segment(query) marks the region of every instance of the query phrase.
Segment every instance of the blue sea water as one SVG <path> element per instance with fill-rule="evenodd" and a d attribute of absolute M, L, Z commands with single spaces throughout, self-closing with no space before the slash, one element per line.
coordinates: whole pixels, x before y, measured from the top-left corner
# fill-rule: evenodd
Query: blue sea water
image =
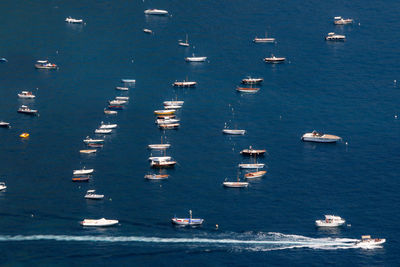
<path fill-rule="evenodd" d="M 10 62 L 0 64 L 0 119 L 11 122 L 12 129 L 0 129 L 0 181 L 6 182 L 8 189 L 0 194 L 0 253 L 3 264 L 14 265 L 154 265 L 261 266 L 318 265 L 395 266 L 399 264 L 399 222 L 400 121 L 395 116 L 399 114 L 399 55 L 398 51 L 400 2 L 396 1 L 237 1 L 18 1 L 1 1 L 0 55 Z M 221 185 L 225 178 L 236 179 L 238 163 L 247 161 L 238 152 L 249 146 L 268 149 L 267 155 L 257 160 L 267 164 L 267 175 L 243 190 L 225 189 Z M 149 182 L 142 177 L 150 171 L 147 144 L 159 142 L 162 135 L 173 145 L 167 152 L 179 162 L 165 182 Z M 160 131 L 154 123 L 153 110 L 162 108 L 162 101 L 177 98 L 186 102 L 179 114 L 181 126 L 178 130 Z M 118 123 L 118 129 L 106 139 L 105 146 L 95 155 L 80 155 L 84 137 L 91 136 L 101 121 Z M 132 100 L 117 116 L 105 116 L 103 112 L 108 100 L 122 94 L 114 90 L 122 78 L 132 78 L 138 81 L 128 94 Z M 301 135 L 314 129 L 341 136 L 344 141 L 333 145 L 300 142 Z M 346 218 L 348 226 L 329 231 L 314 228 L 314 220 L 332 213 Z M 241 95 L 234 91 L 241 79 L 249 75 L 266 79 L 257 94 Z M 205 218 L 204 226 L 197 228 L 176 228 L 169 223 L 173 215 L 186 216 L 190 208 L 195 217 Z M 82 228 L 78 223 L 81 219 L 103 217 L 121 220 L 119 226 L 101 229 Z M 388 239 L 383 247 L 370 250 L 356 248 L 350 244 L 364 234 Z M 71 183 L 72 171 L 85 166 L 96 170 L 89 184 Z M 37 59 L 48 59 L 61 67 L 56 71 L 38 71 L 32 66 Z M 225 124 L 248 130 L 245 136 L 226 136 L 220 133 Z M 187 78 L 199 82 L 195 89 L 176 89 L 171 82 Z M 40 117 L 31 117 L 15 112 L 22 103 L 39 109 Z M 252 38 L 266 33 L 278 39 L 276 44 L 253 44 Z M 265 64 L 261 59 L 272 54 L 287 57 L 287 63 L 278 65 Z M 95 202 L 83 199 L 87 189 L 95 189 L 106 196 L 104 200 Z M 171 15 L 166 17 L 146 16 L 142 12 L 148 8 L 167 9 Z M 330 43 L 323 39 L 331 31 L 348 36 L 346 42 Z M 355 19 L 354 25 L 334 26 L 331 19 L 338 15 Z M 20 90 L 33 90 L 38 97 L 34 100 L 22 101 L 16 98 Z M 185 63 L 184 58 L 193 54 L 209 57 L 206 63 Z M 68 16 L 85 19 L 85 25 L 70 25 L 63 21 Z M 177 42 L 189 35 L 190 48 L 178 47 Z M 28 139 L 22 140 L 17 136 L 24 131 L 31 133 Z M 143 28 L 154 30 L 152 36 L 142 32 Z"/>

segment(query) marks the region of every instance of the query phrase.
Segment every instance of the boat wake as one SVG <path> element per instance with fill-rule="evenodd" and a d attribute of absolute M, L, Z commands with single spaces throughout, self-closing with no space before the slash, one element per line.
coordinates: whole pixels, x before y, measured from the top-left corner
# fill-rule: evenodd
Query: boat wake
<path fill-rule="evenodd" d="M 222 248 L 234 250 L 263 251 L 281 250 L 297 248 L 304 248 L 328 250 L 347 249 L 359 248 L 355 243 L 358 239 L 340 238 L 313 238 L 297 235 L 289 235 L 278 233 L 271 232 L 267 233 L 245 233 L 241 234 L 233 233 L 218 234 L 216 237 L 210 238 L 201 236 L 188 238 L 184 237 L 172 238 L 139 236 L 99 236 L 85 235 L 81 236 L 65 235 L 0 235 L 0 242 L 40 241 L 77 242 L 83 242 L 90 243 L 94 242 L 113 243 L 151 243 L 152 246 L 157 245 L 161 246 L 165 245 L 172 246 L 200 247 L 209 248 Z"/>

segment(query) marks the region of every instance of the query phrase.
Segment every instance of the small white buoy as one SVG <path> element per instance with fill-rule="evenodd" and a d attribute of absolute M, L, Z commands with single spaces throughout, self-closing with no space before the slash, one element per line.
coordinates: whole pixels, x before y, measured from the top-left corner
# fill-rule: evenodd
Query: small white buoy
<path fill-rule="evenodd" d="M 280 115 L 280 121 L 282 119 L 282 115 Z"/>
<path fill-rule="evenodd" d="M 160 185 L 160 189 L 162 186 L 163 185 Z"/>
<path fill-rule="evenodd" d="M 132 58 L 131 62 L 133 63 L 134 61 Z"/>
<path fill-rule="evenodd" d="M 31 214 L 32 219 L 34 216 L 34 214 Z"/>
<path fill-rule="evenodd" d="M 215 226 L 216 230 L 218 230 L 219 226 L 217 223 Z"/>
<path fill-rule="evenodd" d="M 348 142 L 345 142 L 346 147 L 348 144 Z"/>
<path fill-rule="evenodd" d="M 58 54 L 59 53 L 57 49 L 56 54 Z"/>
<path fill-rule="evenodd" d="M 112 198 L 109 198 L 109 201 L 112 201 Z"/>
<path fill-rule="evenodd" d="M 362 23 L 358 23 L 359 27 L 361 24 Z"/>
<path fill-rule="evenodd" d="M 396 115 L 394 115 L 394 117 L 396 120 L 398 116 Z"/>

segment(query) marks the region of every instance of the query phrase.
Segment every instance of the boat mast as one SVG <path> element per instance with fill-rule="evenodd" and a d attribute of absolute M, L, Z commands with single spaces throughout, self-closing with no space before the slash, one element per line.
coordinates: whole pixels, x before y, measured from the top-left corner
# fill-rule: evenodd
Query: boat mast
<path fill-rule="evenodd" d="M 192 210 L 189 210 L 189 216 L 190 214 L 189 221 L 189 225 L 191 223 L 192 219 Z"/>

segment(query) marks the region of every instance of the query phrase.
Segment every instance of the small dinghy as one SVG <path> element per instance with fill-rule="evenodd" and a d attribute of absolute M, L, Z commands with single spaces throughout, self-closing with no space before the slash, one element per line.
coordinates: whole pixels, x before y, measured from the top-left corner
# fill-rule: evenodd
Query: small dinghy
<path fill-rule="evenodd" d="M 74 177 L 72 178 L 72 182 L 89 182 L 90 178 L 90 176 L 84 176 L 82 177 Z"/>
<path fill-rule="evenodd" d="M 104 139 L 93 139 L 88 137 L 90 136 L 87 136 L 86 139 L 83 140 L 83 142 L 88 144 L 91 143 L 103 143 L 104 141 Z"/>
<path fill-rule="evenodd" d="M 4 182 L 0 182 L 0 191 L 5 190 L 7 187 Z"/>
<path fill-rule="evenodd" d="M 80 150 L 79 152 L 83 154 L 90 154 L 95 153 L 98 151 L 95 149 L 88 149 L 84 150 Z"/>
<path fill-rule="evenodd" d="M 25 113 L 23 114 L 33 115 L 37 114 L 38 111 L 37 110 L 31 109 L 27 106 L 26 105 L 22 105 L 18 110 L 19 113 Z"/>
<path fill-rule="evenodd" d="M 0 121 L 0 127 L 7 128 L 11 127 L 10 124 L 10 123 L 2 121 Z"/>
<path fill-rule="evenodd" d="M 90 174 L 94 172 L 94 169 L 87 169 L 83 168 L 83 169 L 74 170 L 73 173 L 73 175 L 85 175 Z"/>
<path fill-rule="evenodd" d="M 117 220 L 113 220 L 102 218 L 100 219 L 85 219 L 79 223 L 83 226 L 94 227 L 102 227 L 115 225 L 119 223 L 119 221 Z"/>
<path fill-rule="evenodd" d="M 181 226 L 197 226 L 201 225 L 204 221 L 204 219 L 198 218 L 192 218 L 192 212 L 193 211 L 189 210 L 189 218 L 177 218 L 175 215 L 175 217 L 171 219 L 172 224 L 178 225 Z"/>
<path fill-rule="evenodd" d="M 224 129 L 221 131 L 225 134 L 236 135 L 244 135 L 246 132 L 246 130 L 230 129 Z"/>
<path fill-rule="evenodd" d="M 112 133 L 112 129 L 97 129 L 93 132 L 95 132 L 95 134 L 110 134 Z"/>
<path fill-rule="evenodd" d="M 254 179 L 263 177 L 266 173 L 266 171 L 258 171 L 254 172 L 247 173 L 243 176 L 247 179 Z"/>
<path fill-rule="evenodd" d="M 325 215 L 325 219 L 323 220 L 316 220 L 315 222 L 316 226 L 321 227 L 338 227 L 343 225 L 346 221 L 342 218 L 340 216 L 330 215 Z"/>
<path fill-rule="evenodd" d="M 121 105 L 108 105 L 108 109 L 111 110 L 123 110 L 124 107 Z"/>
<path fill-rule="evenodd" d="M 96 191 L 94 190 L 88 190 L 85 196 L 83 197 L 87 199 L 100 200 L 104 198 L 104 195 L 100 194 L 96 194 Z"/>
<path fill-rule="evenodd" d="M 118 87 L 118 86 L 114 88 L 117 90 L 123 91 L 127 91 L 130 89 L 127 87 Z"/>
<path fill-rule="evenodd" d="M 102 122 L 101 123 L 101 124 L 99 128 L 100 129 L 113 129 L 117 128 L 118 125 L 116 124 L 109 124 L 111 123 L 106 124 Z"/>
<path fill-rule="evenodd" d="M 22 91 L 22 92 L 18 94 L 19 99 L 20 98 L 27 99 L 31 99 L 35 98 L 35 96 L 32 92 L 26 91 Z"/>
<path fill-rule="evenodd" d="M 144 178 L 150 180 L 161 180 L 169 178 L 169 175 L 165 174 L 147 174 L 149 175 L 145 175 Z"/>

